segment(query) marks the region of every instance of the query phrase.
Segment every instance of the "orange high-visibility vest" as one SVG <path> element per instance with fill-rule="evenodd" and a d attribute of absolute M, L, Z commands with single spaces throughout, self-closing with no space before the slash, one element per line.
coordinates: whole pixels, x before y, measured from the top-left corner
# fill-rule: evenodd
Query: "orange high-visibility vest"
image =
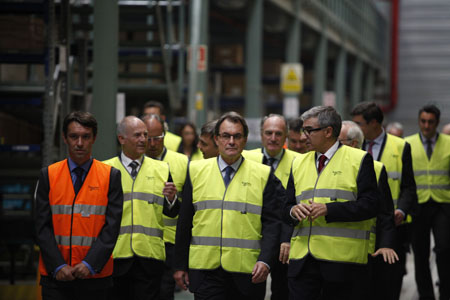
<path fill-rule="evenodd" d="M 111 170 L 111 166 L 107 165 L 96 160 L 94 160 L 80 190 L 76 196 L 75 194 L 67 159 L 48 166 L 49 186 L 50 186 L 49 197 L 49 202 L 52 213 L 53 228 L 56 242 L 61 253 L 66 263 L 71 266 L 79 264 L 85 257 L 98 236 L 105 223 L 105 217 L 108 201 L 109 179 Z M 113 260 L 111 255 L 108 261 L 100 272 L 94 275 L 89 275 L 89 278 L 99 278 L 111 276 L 113 271 Z M 47 276 L 52 270 L 46 270 L 44 263 L 41 255 L 39 268 L 41 275 Z"/>

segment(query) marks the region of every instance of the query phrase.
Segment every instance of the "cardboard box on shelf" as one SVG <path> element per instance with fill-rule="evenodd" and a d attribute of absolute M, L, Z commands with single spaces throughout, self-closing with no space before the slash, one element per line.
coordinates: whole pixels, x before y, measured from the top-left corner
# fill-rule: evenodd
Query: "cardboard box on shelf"
<path fill-rule="evenodd" d="M 240 97 L 244 96 L 245 90 L 245 76 L 243 75 L 231 74 L 224 74 L 222 78 L 222 92 L 224 96 Z"/>
<path fill-rule="evenodd" d="M 232 44 L 230 45 L 215 45 L 213 48 L 213 64 L 227 66 L 242 66 L 244 63 L 243 45 L 239 44 Z"/>
<path fill-rule="evenodd" d="M 26 82 L 28 79 L 28 72 L 27 65 L 25 64 L 1 64 L 0 67 L 0 81 L 3 82 L 18 82 L 16 83 Z"/>
<path fill-rule="evenodd" d="M 6 15 L 0 15 L 0 50 L 9 53 L 43 53 L 46 42 L 45 35 L 45 24 L 43 19 L 34 15 L 22 15 L 8 14 Z"/>
<path fill-rule="evenodd" d="M 265 59 L 263 62 L 263 75 L 268 76 L 280 76 L 280 73 L 282 61 L 281 59 Z"/>
<path fill-rule="evenodd" d="M 280 90 L 280 86 L 277 84 L 266 84 L 268 85 L 263 85 L 263 98 L 266 103 L 272 103 L 281 102 L 283 98 L 281 93 Z"/>

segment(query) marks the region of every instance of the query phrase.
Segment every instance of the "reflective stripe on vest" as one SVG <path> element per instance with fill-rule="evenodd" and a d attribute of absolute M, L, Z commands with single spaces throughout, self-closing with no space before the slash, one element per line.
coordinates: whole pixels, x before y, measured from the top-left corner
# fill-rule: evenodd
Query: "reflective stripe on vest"
<path fill-rule="evenodd" d="M 299 204 L 301 201 L 317 197 L 325 198 L 329 198 L 332 200 L 341 199 L 349 201 L 356 201 L 356 196 L 353 192 L 349 191 L 333 189 L 318 189 L 314 190 L 302 191 L 301 195 L 296 196 L 297 203 Z"/>
<path fill-rule="evenodd" d="M 237 202 L 233 202 L 229 201 L 225 202 L 222 200 L 206 200 L 199 203 L 195 203 L 194 206 L 195 211 L 203 210 L 208 209 L 216 209 L 231 210 L 238 211 L 242 213 L 247 213 L 247 212 L 259 215 L 261 215 L 262 208 L 263 207 L 247 203 Z"/>
<path fill-rule="evenodd" d="M 419 134 L 416 134 L 405 138 L 411 145 L 411 152 L 413 163 L 413 167 L 417 189 L 418 202 L 421 204 L 428 202 L 431 198 L 435 201 L 441 203 L 450 203 L 450 153 L 448 150 L 450 147 L 450 137 L 444 134 L 439 134 L 430 160 L 428 158 L 425 149 Z"/>
<path fill-rule="evenodd" d="M 221 267 L 226 271 L 251 274 L 260 252 L 260 244 L 262 224 L 261 217 L 263 194 L 270 172 L 270 167 L 246 159 L 245 158 L 226 189 L 218 165 L 217 158 L 191 162 L 189 168 L 193 191 L 193 205 L 195 210 L 193 220 L 192 236 L 189 254 L 189 269 L 198 269 L 209 270 Z"/>
<path fill-rule="evenodd" d="M 64 160 L 51 165 L 48 168 L 49 188 L 49 202 L 52 215 L 53 230 L 55 236 L 55 240 L 66 264 L 73 266 L 80 263 L 87 254 L 100 233 L 105 223 L 105 216 L 108 203 L 108 196 L 111 167 L 94 159 L 81 188 L 76 196 L 74 191 L 73 184 L 67 160 Z M 106 262 L 102 269 L 97 274 L 88 276 L 88 278 L 100 278 L 112 275 L 113 265 L 112 256 Z M 47 271 L 41 256 L 39 266 L 40 274 L 46 276 L 50 274 Z"/>
<path fill-rule="evenodd" d="M 122 172 L 122 186 L 125 200 L 123 204 L 123 211 L 119 236 L 114 249 L 113 254 L 113 258 L 125 258 L 137 256 L 159 260 L 165 260 L 165 251 L 163 237 L 163 212 L 164 198 L 162 191 L 169 175 L 169 168 L 167 163 L 144 157 L 143 162 L 135 179 L 132 178 L 118 157 L 105 161 Z"/>
<path fill-rule="evenodd" d="M 318 217 L 314 221 L 302 220 L 294 229 L 294 233 L 291 240 L 290 259 L 301 259 L 309 253 L 317 259 L 329 261 L 363 264 L 367 263 L 370 232 L 373 226 L 373 219 L 357 222 L 327 222 L 324 217 Z M 319 203 L 347 202 L 356 200 L 358 191 L 356 182 L 360 169 L 361 163 L 366 153 L 361 150 L 341 145 L 319 176 L 317 172 L 315 155 L 313 151 L 296 158 L 293 163 L 292 170 L 295 186 L 295 191 L 297 203 L 309 203 L 309 200 Z"/>

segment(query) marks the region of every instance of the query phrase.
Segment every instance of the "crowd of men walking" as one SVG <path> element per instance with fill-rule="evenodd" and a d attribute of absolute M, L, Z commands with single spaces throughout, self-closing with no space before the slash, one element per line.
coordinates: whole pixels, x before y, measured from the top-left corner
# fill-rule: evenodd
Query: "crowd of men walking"
<path fill-rule="evenodd" d="M 97 123 L 92 113 L 72 112 L 64 119 L 62 136 L 68 148 L 68 158 L 42 169 L 36 190 L 36 234 L 41 253 L 39 267 L 43 299 L 174 299 L 175 284 L 194 293 L 195 299 L 265 299 L 267 276 L 271 274 L 271 299 L 399 299 L 407 255 L 411 243 L 414 254 L 416 281 L 420 299 L 435 299 L 429 263 L 431 229 L 434 234 L 436 259 L 439 277 L 439 300 L 450 298 L 450 136 L 437 132 L 441 111 L 431 104 L 421 108 L 418 115 L 419 133 L 402 139 L 400 124 L 393 124 L 384 130 L 382 110 L 374 103 L 361 103 L 351 111 L 352 121 L 343 121 L 334 108 L 323 106 L 314 107 L 288 123 L 282 115 L 271 114 L 261 120 L 261 149 L 244 150 L 249 132 L 245 119 L 233 111 L 203 125 L 197 142 L 204 158 L 179 153 L 181 138 L 168 131 L 163 106 L 150 101 L 144 108 L 143 117 L 127 116 L 118 125 L 116 134 L 122 150 L 117 156 L 102 162 L 92 158 L 92 150 L 97 134 Z"/>

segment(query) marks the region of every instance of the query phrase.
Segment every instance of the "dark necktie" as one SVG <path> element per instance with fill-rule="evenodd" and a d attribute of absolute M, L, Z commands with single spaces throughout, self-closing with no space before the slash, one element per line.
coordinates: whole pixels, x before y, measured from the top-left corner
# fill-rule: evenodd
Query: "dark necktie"
<path fill-rule="evenodd" d="M 84 170 L 80 167 L 76 167 L 73 171 L 76 175 L 76 180 L 74 186 L 74 187 L 75 194 L 79 194 L 78 193 L 81 188 L 83 182 L 83 178 L 82 178 Z"/>
<path fill-rule="evenodd" d="M 270 157 L 269 159 L 268 157 L 267 164 L 267 165 L 271 167 L 272 171 L 274 168 L 274 166 L 275 158 Z"/>
<path fill-rule="evenodd" d="M 373 156 L 372 150 L 373 146 L 375 143 L 374 141 L 369 141 L 368 151 L 367 149 L 368 153 L 369 153 Z"/>
<path fill-rule="evenodd" d="M 227 166 L 225 169 L 226 173 L 224 177 L 224 181 L 226 186 L 226 188 L 231 180 L 231 175 L 233 171 L 233 168 L 231 166 Z"/>
<path fill-rule="evenodd" d="M 325 162 L 327 159 L 328 158 L 324 155 L 322 155 L 319 157 L 318 172 L 320 173 L 324 166 L 325 166 Z"/>
<path fill-rule="evenodd" d="M 132 168 L 131 175 L 134 179 L 136 177 L 138 172 L 137 173 L 137 169 L 139 165 L 136 161 L 133 161 L 128 165 Z"/>
<path fill-rule="evenodd" d="M 429 139 L 426 140 L 427 148 L 427 153 L 428 159 L 430 159 L 432 155 L 433 150 L 432 147 L 432 141 Z"/>

